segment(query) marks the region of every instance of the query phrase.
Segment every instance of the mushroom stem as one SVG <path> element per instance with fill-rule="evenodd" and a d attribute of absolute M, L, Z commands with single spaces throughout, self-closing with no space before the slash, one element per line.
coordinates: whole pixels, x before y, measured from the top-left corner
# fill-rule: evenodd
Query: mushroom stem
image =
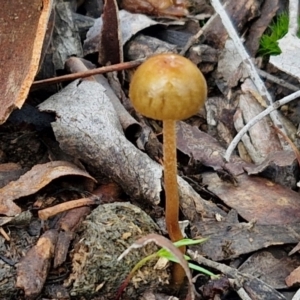
<path fill-rule="evenodd" d="M 177 180 L 177 166 L 176 143 L 176 131 L 175 129 L 176 121 L 172 120 L 163 120 L 163 136 L 164 140 L 163 144 L 164 158 L 164 167 L 165 199 L 166 203 L 165 212 L 166 225 L 171 241 L 174 242 L 183 239 L 183 236 L 179 226 L 179 198 Z M 173 268 L 173 273 L 172 279 L 176 285 L 181 285 L 184 279 L 185 273 L 183 269 L 179 264 L 175 264 Z M 180 247 L 180 251 L 184 254 L 186 249 L 184 247 Z"/>
<path fill-rule="evenodd" d="M 177 181 L 177 166 L 176 145 L 175 120 L 163 120 L 163 136 L 164 140 L 163 144 L 164 158 L 164 180 L 165 186 L 164 186 L 166 198 L 166 207 L 165 212 L 166 216 L 166 224 L 169 235 L 172 242 L 175 242 L 183 238 L 179 225 L 178 221 L 179 215 L 179 199 Z"/>

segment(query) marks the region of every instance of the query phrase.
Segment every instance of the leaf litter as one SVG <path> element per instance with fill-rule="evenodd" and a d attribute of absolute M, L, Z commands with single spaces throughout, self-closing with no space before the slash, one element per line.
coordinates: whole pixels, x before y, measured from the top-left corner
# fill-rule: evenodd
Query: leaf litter
<path fill-rule="evenodd" d="M 211 94 L 206 105 L 207 116 L 202 112 L 187 122 L 178 122 L 177 127 L 177 148 L 181 155 L 178 162 L 181 169 L 185 170 L 187 159 L 193 171 L 178 178 L 182 219 L 190 220 L 190 237 L 209 237 L 208 241 L 202 245 L 190 247 L 192 257 L 213 266 L 216 270 L 238 281 L 243 275 L 244 281 L 232 286 L 229 295 L 238 295 L 242 299 L 264 298 L 267 290 L 272 299 L 283 299 L 282 290 L 299 282 L 297 270 L 298 253 L 288 255 L 290 244 L 298 244 L 299 202 L 297 188 L 299 169 L 295 154 L 286 142 L 270 124 L 272 122 L 297 145 L 297 132 L 295 124 L 291 124 L 282 110 L 272 114 L 270 119 L 259 120 L 238 143 L 238 151 L 231 155 L 229 145 L 238 131 L 251 122 L 273 101 L 268 90 L 274 90 L 278 99 L 289 95 L 284 83 L 281 90 L 269 80 L 267 87 L 258 80 L 255 68 L 251 68 L 251 63 L 243 64 L 248 58 L 239 59 L 243 46 L 235 38 L 218 7 L 218 0 L 213 0 L 212 5 L 223 18 L 212 17 L 201 29 L 196 21 L 183 18 L 181 22 L 168 22 L 185 41 L 191 42 L 190 52 L 185 54 L 203 70 L 211 85 Z M 39 105 L 39 109 L 55 115 L 55 121 L 51 123 L 55 139 L 62 151 L 79 161 L 78 166 L 57 160 L 36 165 L 24 175 L 2 187 L 1 215 L 15 217 L 29 207 L 28 197 L 42 191 L 52 181 L 57 182 L 61 176 L 74 175 L 87 178 L 90 183 L 85 185 L 85 193 L 90 193 L 88 197 L 81 193 L 74 196 L 71 192 L 65 202 L 54 206 L 50 200 L 50 211 L 69 202 L 70 210 L 53 215 L 49 220 L 41 214 L 45 209 L 39 208 L 39 215 L 48 226 L 33 228 L 34 218 L 26 221 L 32 231 L 40 230 L 36 244 L 15 245 L 7 240 L 1 249 L 1 268 L 8 270 L 5 274 L 13 274 L 14 268 L 8 264 L 10 258 L 20 262 L 17 268 L 17 285 L 28 298 L 35 298 L 45 286 L 49 297 L 67 293 L 62 284 L 56 286 L 56 291 L 48 289 L 46 279 L 52 271 L 57 276 L 58 265 L 63 270 L 65 260 L 73 256 L 73 272 L 77 267 L 76 262 L 86 263 L 87 245 L 76 249 L 76 234 L 82 234 L 82 240 L 86 238 L 85 223 L 97 208 L 106 209 L 103 200 L 111 202 L 128 200 L 147 211 L 159 223 L 164 196 L 162 161 L 154 154 L 155 161 L 148 156 L 149 143 L 153 141 L 151 152 L 158 153 L 161 144 L 159 123 L 147 120 L 134 113 L 132 118 L 119 101 L 118 96 L 128 110 L 125 85 L 112 84 L 116 78 L 108 74 L 106 79 L 96 77 L 71 82 L 57 93 L 45 88 L 52 96 Z M 113 33 L 123 38 L 118 39 L 120 60 L 132 53 L 138 57 L 147 45 L 147 51 L 180 51 L 185 42 L 173 40 L 173 45 L 168 42 L 172 30 L 165 27 L 163 40 L 154 37 L 161 20 L 148 16 L 120 11 L 116 8 L 113 13 L 120 17 L 120 23 Z M 61 26 L 55 33 L 62 47 L 51 53 L 49 47 L 44 62 L 52 59 L 52 70 L 61 69 L 70 55 L 82 56 L 79 34 L 74 28 L 72 4 L 62 9 L 63 2 L 56 6 L 57 26 Z M 104 219 L 112 213 L 106 210 L 99 221 L 91 221 L 92 228 L 112 225 L 115 221 L 119 227 L 122 246 L 131 233 L 125 225 L 124 214 L 117 211 L 127 210 L 130 218 L 137 213 L 134 208 L 125 208 L 117 202 L 113 208 L 120 220 Z M 240 33 L 247 22 L 258 16 L 260 7 L 252 0 L 246 4 L 239 3 L 239 15 L 234 15 L 232 6 L 227 6 L 227 12 L 235 22 Z M 94 22 L 94 37 L 82 46 L 92 54 L 110 48 L 109 42 L 98 46 L 102 35 L 110 34 L 109 25 L 102 33 L 99 24 Z M 216 62 L 203 55 L 191 37 L 202 36 L 212 49 L 221 53 L 218 73 L 212 72 L 216 67 Z M 245 261 L 238 272 L 228 271 L 223 264 L 201 259 L 197 252 L 215 261 L 233 260 L 237 259 Z M 111 292 L 106 292 L 115 279 L 103 280 L 100 274 L 95 286 L 94 294 L 112 297 Z M 99 186 L 110 186 L 108 196 L 95 194 L 93 177 L 97 177 Z M 198 290 L 211 298 L 216 285 L 212 281 Z M 126 293 L 136 293 L 147 272 L 134 281 Z M 74 273 L 68 280 L 78 287 L 85 286 L 79 275 Z M 65 19 L 71 34 L 71 40 L 61 24 L 62 11 L 67 14 Z M 270 21 L 275 11 L 272 5 L 269 14 L 257 18 L 266 23 L 266 18 Z M 14 286 L 8 281 L 3 295 L 12 295 Z M 13 220 L 3 216 L 2 226 L 5 230 Z M 138 149 L 135 144 L 144 134 L 142 147 L 146 153 Z M 235 52 L 234 69 L 229 69 L 231 54 Z M 160 17 L 173 10 L 173 6 L 168 10 L 155 11 Z M 41 258 L 38 264 L 30 264 L 37 253 Z M 34 286 L 32 280 L 38 273 L 40 285 Z M 101 251 L 96 246 L 91 253 L 97 257 Z M 55 237 L 48 243 L 41 243 L 54 233 Z M 105 241 L 114 241 L 113 237 L 105 233 Z M 76 208 L 75 203 L 82 200 L 85 206 Z M 105 256 L 103 263 L 107 260 L 114 266 L 114 260 Z M 135 131 L 128 130 L 133 123 L 139 129 Z M 180 27 L 183 23 L 192 27 L 184 30 Z M 73 289 L 73 296 L 79 295 L 82 291 Z M 10 162 L 8 155 L 4 156 L 3 163 Z M 79 62 L 72 58 L 76 71 Z M 22 259 L 15 253 L 27 253 Z M 263 31 L 257 32 L 256 43 Z M 255 40 L 250 49 L 255 53 Z M 276 276 L 283 268 L 285 275 Z M 10 111 L 4 113 L 4 120 L 9 116 Z M 72 255 L 68 254 L 70 244 L 73 250 Z M 287 78 L 277 71 L 276 76 Z M 111 180 L 115 182 L 116 186 L 108 185 Z M 136 9 L 143 2 L 136 1 Z M 112 274 L 118 276 L 117 270 L 113 269 Z M 12 240 L 16 233 L 11 230 Z M 83 30 L 77 22 L 78 31 Z M 290 99 L 298 97 L 296 92 Z M 50 263 L 54 257 L 54 268 Z M 54 254 L 55 247 L 60 250 Z M 207 117 L 208 125 L 203 122 Z M 248 278 L 244 273 L 252 274 Z"/>

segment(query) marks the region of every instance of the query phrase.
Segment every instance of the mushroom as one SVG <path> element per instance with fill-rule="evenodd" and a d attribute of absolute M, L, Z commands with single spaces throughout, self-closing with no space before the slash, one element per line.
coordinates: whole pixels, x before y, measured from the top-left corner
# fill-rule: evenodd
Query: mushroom
<path fill-rule="evenodd" d="M 207 88 L 206 81 L 203 75 L 196 65 L 189 60 L 179 55 L 171 53 L 166 53 L 153 56 L 140 65 L 134 74 L 130 85 L 129 96 L 135 109 L 144 116 L 154 119 L 163 121 L 163 142 L 164 164 L 164 187 L 166 200 L 165 213 L 166 224 L 170 239 L 175 242 L 183 238 L 178 222 L 179 212 L 179 199 L 177 181 L 176 135 L 175 130 L 176 120 L 181 120 L 186 119 L 197 113 L 204 103 L 207 95 Z M 182 281 L 184 274 L 177 276 L 173 273 L 173 277 L 174 281 Z M 185 248 L 183 246 L 180 251 L 185 252 Z M 175 280 L 174 277 L 183 277 Z"/>

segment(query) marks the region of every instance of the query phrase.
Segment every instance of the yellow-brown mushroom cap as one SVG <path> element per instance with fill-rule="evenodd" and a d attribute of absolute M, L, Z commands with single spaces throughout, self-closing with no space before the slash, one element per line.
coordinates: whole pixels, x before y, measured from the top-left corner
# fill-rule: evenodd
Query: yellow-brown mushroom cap
<path fill-rule="evenodd" d="M 197 113 L 204 103 L 207 96 L 207 88 L 206 81 L 200 70 L 189 60 L 177 54 L 166 53 L 153 56 L 148 59 L 138 68 L 133 77 L 130 85 L 129 96 L 135 109 L 142 114 L 147 117 L 159 120 L 180 120 L 188 118 Z"/>

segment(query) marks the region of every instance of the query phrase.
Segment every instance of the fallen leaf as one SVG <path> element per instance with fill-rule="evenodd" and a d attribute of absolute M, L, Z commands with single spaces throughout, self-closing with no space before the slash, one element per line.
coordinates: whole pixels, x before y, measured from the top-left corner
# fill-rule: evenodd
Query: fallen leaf
<path fill-rule="evenodd" d="M 265 160 L 261 164 L 257 165 L 251 165 L 243 167 L 248 174 L 248 175 L 252 175 L 262 173 L 262 176 L 267 178 L 286 187 L 293 189 L 297 188 L 296 187 L 299 169 L 298 171 L 298 162 L 295 156 L 295 153 L 291 150 L 283 150 L 281 151 L 275 151 L 269 154 Z"/>
<path fill-rule="evenodd" d="M 240 266 L 238 270 L 243 273 L 252 275 L 257 277 L 274 288 L 277 289 L 286 289 L 287 287 L 285 279 L 290 273 L 294 269 L 299 265 L 299 258 L 295 256 L 290 258 L 287 253 L 278 247 L 273 247 L 266 250 L 259 251 L 253 254 Z"/>
<path fill-rule="evenodd" d="M 133 14 L 122 9 L 119 13 L 119 17 L 121 33 L 121 37 L 120 39 L 123 45 L 134 35 L 140 31 L 150 26 L 158 24 L 157 22 L 144 15 L 140 14 Z M 87 34 L 86 40 L 85 40 L 83 45 L 84 55 L 97 52 L 99 48 L 100 38 L 100 33 L 102 29 L 103 23 L 102 18 L 100 18 L 95 21 L 95 23 L 90 29 Z"/>
<path fill-rule="evenodd" d="M 21 108 L 27 96 L 30 87 L 37 72 L 42 49 L 43 42 L 52 6 L 52 0 L 34 0 L 30 1 L 15 0 L 11 1 L 3 1 L 1 7 L 0 15 L 1 25 L 1 30 L 0 37 L 1 41 L 0 72 L 0 94 L 2 95 L 0 109 L 0 124 L 4 123 L 12 111 L 16 108 Z"/>
<path fill-rule="evenodd" d="M 244 173 L 244 167 L 248 165 L 252 165 L 245 162 L 237 156 L 232 156 L 231 160 L 228 164 L 224 159 L 225 150 L 216 139 L 206 133 L 200 131 L 197 127 L 189 125 L 183 122 L 177 122 L 176 126 L 177 138 L 177 147 L 180 151 L 189 156 L 195 160 L 197 160 L 206 166 L 211 167 L 215 170 L 221 170 L 223 169 L 227 171 L 231 174 L 236 175 Z"/>
<path fill-rule="evenodd" d="M 190 248 L 215 261 L 228 260 L 239 257 L 241 255 L 246 254 L 275 245 L 281 245 L 297 243 L 299 240 L 298 236 L 300 235 L 299 223 L 278 225 L 259 225 L 254 222 L 248 223 L 238 223 L 225 219 L 219 222 L 211 220 L 204 222 L 196 222 L 191 225 L 191 232 L 192 238 L 196 238 L 200 236 L 209 237 L 205 243 L 193 246 Z"/>
<path fill-rule="evenodd" d="M 102 19 L 102 25 L 100 37 L 99 51 L 98 62 L 102 65 L 109 65 L 118 63 L 123 62 L 123 50 L 121 38 L 119 19 L 119 15 L 118 6 L 116 0 L 107 0 L 104 4 L 103 12 L 101 17 Z"/>
<path fill-rule="evenodd" d="M 203 173 L 203 183 L 207 185 L 207 189 L 216 195 L 227 205 L 235 209 L 246 221 L 256 220 L 257 224 L 288 224 L 300 222 L 300 198 L 299 194 L 294 191 L 280 185 L 272 182 L 267 179 L 255 176 L 250 176 L 243 174 L 237 176 L 237 185 L 235 186 L 229 183 L 223 181 L 214 173 Z"/>
<path fill-rule="evenodd" d="M 294 285 L 299 285 L 300 283 L 300 267 L 297 268 L 291 272 L 289 276 L 286 279 L 286 283 L 288 287 L 290 287 Z"/>
<path fill-rule="evenodd" d="M 60 69 L 64 69 L 65 60 L 72 56 L 83 57 L 83 51 L 81 42 L 78 30 L 74 29 L 76 25 L 73 18 L 73 13 L 72 2 L 69 1 L 57 0 L 55 6 L 55 23 L 52 42 L 55 50 L 53 53 L 53 63 L 56 70 Z"/>
<path fill-rule="evenodd" d="M 48 184 L 53 180 L 62 176 L 72 175 L 88 177 L 89 179 L 96 180 L 86 172 L 80 169 L 76 166 L 70 163 L 62 161 L 55 161 L 51 162 L 34 166 L 31 170 L 26 173 L 17 180 L 12 182 L 0 189 L 0 214 L 8 216 L 15 216 L 21 212 L 21 208 L 14 203 L 13 201 L 19 198 L 27 196 L 35 193 Z"/>

